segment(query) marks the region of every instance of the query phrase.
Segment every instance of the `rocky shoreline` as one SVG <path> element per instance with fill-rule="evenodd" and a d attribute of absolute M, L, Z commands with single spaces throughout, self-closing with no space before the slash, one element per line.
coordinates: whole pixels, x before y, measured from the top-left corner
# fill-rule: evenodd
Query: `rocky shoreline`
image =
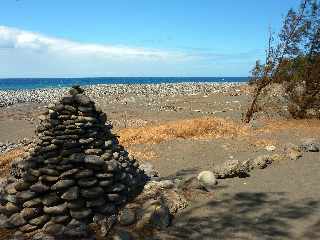
<path fill-rule="evenodd" d="M 241 91 L 237 88 L 246 84 L 247 83 L 175 83 L 173 84 L 170 83 L 166 84 L 106 84 L 85 86 L 84 88 L 90 97 L 96 99 L 100 99 L 109 96 L 119 96 L 127 94 L 131 94 L 137 96 L 150 96 L 157 97 L 180 95 L 194 95 L 199 94 L 222 93 L 229 93 L 236 94 Z M 5 107 L 19 103 L 42 103 L 46 104 L 56 101 L 66 94 L 69 88 L 45 88 L 43 89 L 13 90 L 0 90 L 0 107 Z"/>

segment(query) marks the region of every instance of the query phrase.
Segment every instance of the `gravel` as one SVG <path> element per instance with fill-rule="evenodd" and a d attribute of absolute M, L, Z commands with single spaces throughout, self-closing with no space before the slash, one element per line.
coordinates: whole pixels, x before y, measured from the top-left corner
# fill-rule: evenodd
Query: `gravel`
<path fill-rule="evenodd" d="M 5 143 L 1 142 L 0 143 L 0 154 L 2 154 L 19 147 L 24 146 L 30 143 L 30 140 L 26 138 L 25 138 L 21 140 L 19 140 L 19 141 L 15 143 L 16 142 L 9 142 L 9 141 Z"/>
<path fill-rule="evenodd" d="M 158 97 L 180 95 L 188 95 L 205 94 L 222 92 L 229 93 L 231 89 L 235 90 L 237 92 L 236 86 L 244 85 L 241 83 L 177 83 L 173 84 L 109 84 L 93 85 L 84 87 L 88 96 L 94 99 L 99 99 L 104 98 L 107 96 L 114 96 L 116 101 L 118 101 L 117 96 L 128 94 L 131 94 L 137 96 L 147 96 Z M 64 95 L 66 94 L 69 88 L 47 88 L 45 89 L 11 90 L 0 90 L 0 107 L 5 107 L 19 103 L 43 103 L 45 104 L 54 102 L 60 99 Z"/>

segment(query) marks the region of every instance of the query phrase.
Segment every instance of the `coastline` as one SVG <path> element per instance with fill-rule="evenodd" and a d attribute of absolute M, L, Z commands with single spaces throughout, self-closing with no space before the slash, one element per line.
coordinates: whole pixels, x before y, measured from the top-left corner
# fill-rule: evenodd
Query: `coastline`
<path fill-rule="evenodd" d="M 113 125 L 113 132 L 118 135 L 121 144 L 142 163 L 148 163 L 164 178 L 189 178 L 201 171 L 214 171 L 215 167 L 226 164 L 231 161 L 242 162 L 253 161 L 265 155 L 281 156 L 289 144 L 300 145 L 304 138 L 318 138 L 320 132 L 319 121 L 294 120 L 266 121 L 256 119 L 252 125 L 244 125 L 239 121 L 251 95 L 247 91 L 247 85 L 242 83 L 206 84 L 187 84 L 130 85 L 106 85 L 85 87 L 86 91 L 107 116 L 107 120 Z M 296 216 L 283 220 L 283 224 L 290 224 L 298 232 L 292 235 L 294 239 L 304 239 L 300 233 L 304 233 L 306 226 L 312 226 L 318 221 L 319 209 L 318 204 L 310 209 L 309 201 L 314 202 L 320 198 L 318 189 L 320 162 L 318 153 L 304 153 L 299 160 L 287 160 L 280 158 L 265 169 L 251 171 L 249 178 L 232 178 L 219 181 L 214 195 L 192 190 L 188 196 L 192 200 L 187 210 L 176 218 L 170 231 L 183 232 L 177 228 L 187 219 L 199 219 L 200 223 L 217 215 L 217 209 L 223 211 L 212 226 L 219 222 L 222 217 L 222 224 L 234 216 L 234 209 L 238 209 L 241 202 L 253 203 L 250 199 L 266 199 L 260 211 L 254 210 L 238 213 L 246 220 L 239 226 L 245 230 L 242 235 L 251 240 L 251 229 L 246 230 L 245 226 L 256 224 L 256 217 L 274 222 L 274 213 L 279 207 L 291 212 L 293 208 L 304 212 L 306 208 L 315 213 L 313 220 L 304 216 L 297 220 Z M 8 99 L 17 99 L 23 104 L 0 108 L 0 155 L 3 175 L 9 165 L 23 153 L 22 147 L 37 138 L 35 131 L 40 116 L 46 110 L 45 105 L 66 92 L 69 88 L 57 89 L 25 90 L 5 92 Z M 222 205 L 207 205 L 208 201 L 229 203 Z M 197 232 L 193 225 L 185 225 L 192 231 Z M 263 209 L 272 210 L 269 216 Z M 30 99 L 38 102 L 21 102 Z M 274 145 L 272 152 L 266 149 Z M 296 181 L 288 181 L 293 175 Z M 278 193 L 283 193 L 280 201 Z M 169 239 L 165 236 L 158 239 Z M 215 232 L 209 232 L 213 237 Z M 219 239 L 225 239 L 219 235 Z"/>
<path fill-rule="evenodd" d="M 180 95 L 188 96 L 191 95 L 217 93 L 224 93 L 232 91 L 233 92 L 238 86 L 246 86 L 247 82 L 183 82 L 179 83 L 173 83 L 131 84 L 107 84 L 87 85 L 82 87 L 88 92 L 89 96 L 95 99 L 100 99 L 110 96 L 133 95 L 131 96 L 158 97 Z M 60 88 L 46 88 L 30 89 L 8 90 L 0 90 L 0 107 L 5 107 L 19 103 L 50 103 L 56 101 L 68 92 L 69 87 L 64 87 Z"/>

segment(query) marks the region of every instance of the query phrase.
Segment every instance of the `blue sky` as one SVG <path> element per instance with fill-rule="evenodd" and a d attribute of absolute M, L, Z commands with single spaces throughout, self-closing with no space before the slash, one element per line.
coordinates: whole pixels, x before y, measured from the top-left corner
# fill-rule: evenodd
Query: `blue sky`
<path fill-rule="evenodd" d="M 266 1 L 248 0 L 112 0 L 0 0 L 0 78 L 11 77 L 74 77 L 97 76 L 247 76 L 257 58 L 263 59 L 269 25 L 276 31 L 280 28 L 283 17 L 289 8 L 298 6 L 300 0 L 270 0 Z"/>

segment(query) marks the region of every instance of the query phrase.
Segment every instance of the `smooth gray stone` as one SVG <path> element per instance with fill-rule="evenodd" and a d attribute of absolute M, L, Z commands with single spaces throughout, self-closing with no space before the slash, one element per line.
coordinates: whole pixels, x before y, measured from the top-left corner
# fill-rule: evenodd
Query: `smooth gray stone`
<path fill-rule="evenodd" d="M 79 148 L 81 144 L 76 142 L 65 142 L 63 145 L 64 148 L 66 149 L 75 148 Z"/>
<path fill-rule="evenodd" d="M 71 201 L 67 203 L 67 207 L 70 209 L 79 209 L 85 206 L 85 201 L 80 199 L 72 201 Z"/>
<path fill-rule="evenodd" d="M 109 203 L 97 208 L 97 210 L 99 213 L 106 214 L 112 214 L 116 212 L 116 209 L 115 205 Z"/>
<path fill-rule="evenodd" d="M 58 216 L 55 216 L 51 217 L 51 221 L 57 223 L 65 223 L 69 221 L 70 221 L 70 216 L 66 215 L 62 215 Z"/>
<path fill-rule="evenodd" d="M 10 223 L 16 227 L 19 227 L 26 224 L 26 221 L 25 220 L 20 213 L 16 213 L 12 215 L 11 216 L 8 220 Z"/>
<path fill-rule="evenodd" d="M 24 174 L 23 177 L 23 179 L 25 182 L 32 183 L 36 182 L 38 179 L 37 177 L 30 174 Z"/>
<path fill-rule="evenodd" d="M 113 235 L 111 240 L 135 240 L 130 233 L 124 230 L 120 230 L 118 231 Z"/>
<path fill-rule="evenodd" d="M 85 154 L 92 155 L 100 155 L 104 152 L 100 149 L 87 149 L 83 152 L 85 152 Z"/>
<path fill-rule="evenodd" d="M 90 164 L 101 166 L 103 166 L 105 163 L 106 162 L 102 160 L 99 156 L 91 155 L 87 155 L 86 157 L 85 155 L 84 161 L 85 163 Z"/>
<path fill-rule="evenodd" d="M 60 235 L 64 232 L 65 226 L 61 224 L 56 223 L 51 220 L 45 224 L 42 229 L 43 229 L 44 233 L 50 234 L 55 236 L 59 236 Z"/>
<path fill-rule="evenodd" d="M 121 192 L 125 190 L 126 188 L 126 186 L 122 184 L 118 183 L 116 184 L 115 185 L 111 187 L 111 191 L 117 193 L 117 192 Z"/>
<path fill-rule="evenodd" d="M 58 164 L 60 160 L 59 159 L 54 157 L 55 158 L 50 158 L 45 160 L 44 163 L 47 164 Z"/>
<path fill-rule="evenodd" d="M 77 181 L 77 182 L 80 187 L 91 187 L 95 185 L 98 181 L 96 178 L 82 178 Z"/>
<path fill-rule="evenodd" d="M 18 199 L 23 201 L 24 202 L 33 198 L 36 196 L 36 193 L 28 190 L 27 191 L 17 192 L 16 197 Z"/>
<path fill-rule="evenodd" d="M 73 85 L 69 91 L 69 94 L 72 95 L 74 95 L 84 93 L 84 89 L 79 86 L 81 85 L 74 85 L 74 87 Z"/>
<path fill-rule="evenodd" d="M 43 215 L 36 218 L 32 218 L 34 219 L 29 220 L 29 224 L 37 226 L 41 226 L 45 224 L 48 220 L 49 222 L 49 217 L 47 215 Z"/>
<path fill-rule="evenodd" d="M 65 122 L 64 120 L 62 124 L 65 126 L 70 125 L 74 125 L 75 123 L 75 121 L 73 120 L 65 120 Z"/>
<path fill-rule="evenodd" d="M 22 226 L 19 228 L 22 232 L 27 233 L 32 232 L 38 229 L 38 228 L 39 227 L 28 224 L 25 224 L 27 225 Z"/>
<path fill-rule="evenodd" d="M 72 187 L 62 194 L 61 198 L 65 200 L 71 201 L 69 200 L 74 200 L 78 199 L 79 195 L 79 187 L 75 186 L 76 187 Z"/>
<path fill-rule="evenodd" d="M 51 186 L 51 190 L 55 191 L 60 190 L 71 187 L 72 186 L 75 184 L 75 181 L 70 179 L 67 179 L 63 180 L 59 180 L 58 182 Z"/>
<path fill-rule="evenodd" d="M 59 176 L 59 179 L 62 179 L 67 178 L 74 175 L 78 172 L 79 172 L 79 169 L 75 168 L 73 169 L 71 169 L 63 173 Z"/>
<path fill-rule="evenodd" d="M 81 106 L 77 108 L 79 109 L 78 110 L 85 113 L 89 113 L 93 111 L 93 108 L 91 107 L 87 107 Z"/>
<path fill-rule="evenodd" d="M 79 143 L 82 144 L 89 144 L 93 142 L 94 140 L 94 138 L 87 138 L 83 139 L 79 139 Z"/>
<path fill-rule="evenodd" d="M 119 152 L 114 152 L 113 154 L 113 158 L 117 160 L 117 158 L 118 160 L 120 156 Z"/>
<path fill-rule="evenodd" d="M 30 169 L 27 170 L 27 174 L 31 174 L 32 176 L 39 177 L 41 174 L 39 170 L 35 170 L 30 168 Z"/>
<path fill-rule="evenodd" d="M 51 144 L 51 145 L 44 147 L 41 148 L 41 152 L 46 152 L 50 151 L 55 150 L 59 147 L 58 146 L 54 144 Z M 51 139 L 53 139 L 52 137 Z"/>
<path fill-rule="evenodd" d="M 79 163 L 83 163 L 84 161 L 85 155 L 81 153 L 75 153 L 71 155 L 68 159 L 70 162 Z"/>
<path fill-rule="evenodd" d="M 62 171 L 66 171 L 70 170 L 74 168 L 74 165 L 72 164 L 60 164 L 62 165 L 57 165 L 56 168 L 57 170 Z"/>
<path fill-rule="evenodd" d="M 27 182 L 20 180 L 15 184 L 15 189 L 18 191 L 23 191 L 29 189 L 29 188 L 31 185 L 32 184 Z"/>
<path fill-rule="evenodd" d="M 5 188 L 6 193 L 11 194 L 16 194 L 17 192 L 16 188 L 15 187 L 15 183 L 10 183 L 12 184 L 8 184 Z"/>
<path fill-rule="evenodd" d="M 69 156 L 75 153 L 78 153 L 82 150 L 79 148 L 74 148 L 70 149 L 65 149 L 61 151 L 61 155 L 65 157 Z M 76 136 L 74 135 L 68 135 L 71 136 Z"/>
<path fill-rule="evenodd" d="M 118 170 L 119 168 L 118 162 L 116 160 L 113 160 L 106 162 L 107 167 L 107 171 L 110 172 L 114 172 Z"/>
<path fill-rule="evenodd" d="M 94 173 L 93 170 L 89 169 L 83 169 L 85 170 L 81 170 L 73 176 L 77 179 L 81 178 L 85 178 L 93 176 Z"/>
<path fill-rule="evenodd" d="M 135 210 L 127 208 L 124 208 L 120 213 L 119 217 L 118 218 L 120 224 L 124 226 L 128 226 L 133 224 L 134 222 L 135 224 L 136 218 L 136 214 Z"/>
<path fill-rule="evenodd" d="M 105 147 L 109 149 L 111 149 L 113 145 L 113 141 L 112 140 L 109 140 L 105 141 Z"/>
<path fill-rule="evenodd" d="M 45 185 L 40 182 L 39 182 L 35 184 L 30 187 L 30 190 L 34 192 L 39 193 L 48 192 L 46 191 L 50 190 L 50 187 L 49 187 Z"/>
<path fill-rule="evenodd" d="M 66 129 L 64 132 L 65 134 L 70 135 L 75 135 L 79 134 L 79 135 L 84 133 L 85 132 L 81 129 Z M 79 145 L 71 146 L 66 146 L 66 148 L 76 147 L 80 145 L 78 144 Z"/>
<path fill-rule="evenodd" d="M 64 108 L 68 111 L 72 112 L 73 113 L 77 111 L 77 109 L 71 105 L 65 105 Z"/>
<path fill-rule="evenodd" d="M 84 119 L 86 122 L 90 122 L 94 123 L 97 122 L 97 119 L 93 117 L 87 116 L 88 117 L 84 117 Z"/>
<path fill-rule="evenodd" d="M 60 104 L 56 104 L 54 109 L 52 109 L 58 112 L 60 112 L 64 110 L 64 105 L 59 103 Z"/>
<path fill-rule="evenodd" d="M 100 179 L 111 179 L 115 176 L 111 173 L 98 173 L 100 174 L 96 174 L 96 177 Z"/>
<path fill-rule="evenodd" d="M 28 220 L 36 217 L 37 216 L 41 213 L 41 209 L 39 208 L 24 208 L 21 212 L 21 216 L 26 220 Z"/>
<path fill-rule="evenodd" d="M 20 211 L 19 207 L 16 204 L 9 202 L 5 204 L 7 205 L 4 206 L 6 216 L 7 215 L 11 215 L 15 213 L 20 212 Z"/>
<path fill-rule="evenodd" d="M 75 96 L 74 94 L 74 99 L 77 104 L 84 106 L 90 105 L 91 103 L 91 101 L 89 97 L 83 94 L 76 94 Z M 79 110 L 81 111 L 80 108 L 79 106 Z"/>
<path fill-rule="evenodd" d="M 113 180 L 102 180 L 104 181 L 100 181 L 99 184 L 101 187 L 108 187 L 112 186 L 113 182 Z"/>
<path fill-rule="evenodd" d="M 76 211 L 74 210 L 70 210 L 70 213 L 72 217 L 78 220 L 85 219 L 83 218 L 87 218 L 92 214 L 92 210 L 90 209 L 83 209 L 85 210 Z"/>
<path fill-rule="evenodd" d="M 30 200 L 23 203 L 23 207 L 25 208 L 29 208 L 41 206 L 42 204 L 42 200 L 39 198 L 34 198 Z"/>
<path fill-rule="evenodd" d="M 57 204 L 60 200 L 60 199 L 56 193 L 51 193 L 47 195 L 42 198 L 42 201 L 45 206 L 53 206 Z"/>
<path fill-rule="evenodd" d="M 56 206 L 48 207 L 45 206 L 43 209 L 44 212 L 51 215 L 51 214 L 54 215 L 60 215 L 65 213 L 67 209 L 67 203 L 64 203 Z"/>
<path fill-rule="evenodd" d="M 86 198 L 94 198 L 99 196 L 104 193 L 103 189 L 100 187 L 93 187 L 89 189 L 81 189 L 81 191 L 80 191 L 82 196 Z"/>
<path fill-rule="evenodd" d="M 58 176 L 59 174 L 59 172 L 53 169 L 47 168 L 40 168 L 39 170 L 41 174 L 52 176 Z"/>
<path fill-rule="evenodd" d="M 105 204 L 106 202 L 104 198 L 99 198 L 97 199 L 96 199 L 89 201 L 86 202 L 86 206 L 90 208 L 93 207 L 99 207 Z"/>
<path fill-rule="evenodd" d="M 107 161 L 105 160 L 110 160 L 112 158 L 112 154 L 108 152 L 103 154 L 100 156 L 101 159 Z"/>
<path fill-rule="evenodd" d="M 119 194 L 115 193 L 110 193 L 106 195 L 108 200 L 112 202 L 117 202 L 121 200 L 121 196 Z"/>
<path fill-rule="evenodd" d="M 58 177 L 57 176 L 53 176 L 43 175 L 41 176 L 40 176 L 39 180 L 43 182 L 47 182 L 52 184 L 54 182 L 58 181 Z"/>

